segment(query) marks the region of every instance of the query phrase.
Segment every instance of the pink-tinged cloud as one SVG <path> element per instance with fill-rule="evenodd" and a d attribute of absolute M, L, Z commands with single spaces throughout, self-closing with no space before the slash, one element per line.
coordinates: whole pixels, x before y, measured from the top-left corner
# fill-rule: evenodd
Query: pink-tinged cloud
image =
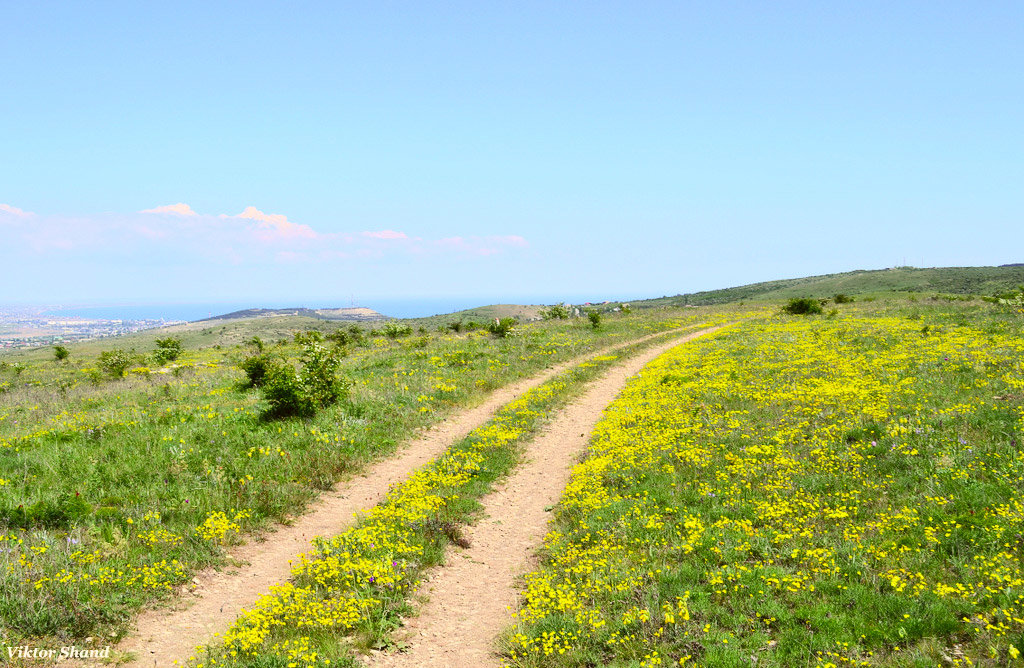
<path fill-rule="evenodd" d="M 379 231 L 363 231 L 363 236 L 370 238 L 386 240 L 404 240 L 409 238 L 404 232 L 389 230 L 381 230 Z"/>
<path fill-rule="evenodd" d="M 34 214 L 6 204 L 0 203 L 0 212 L 7 213 L 19 218 L 25 218 L 33 216 Z"/>
<path fill-rule="evenodd" d="M 309 226 L 288 221 L 286 215 L 276 214 L 267 214 L 252 206 L 248 206 L 242 213 L 232 217 L 257 221 L 256 233 L 259 238 L 265 241 L 272 241 L 284 239 L 316 239 L 319 235 Z M 221 216 L 226 219 L 229 216 Z"/>
<path fill-rule="evenodd" d="M 174 214 L 184 216 L 195 216 L 199 215 L 187 204 L 183 203 L 179 203 L 175 204 L 158 206 L 154 208 L 139 211 L 139 213 L 158 214 Z"/>

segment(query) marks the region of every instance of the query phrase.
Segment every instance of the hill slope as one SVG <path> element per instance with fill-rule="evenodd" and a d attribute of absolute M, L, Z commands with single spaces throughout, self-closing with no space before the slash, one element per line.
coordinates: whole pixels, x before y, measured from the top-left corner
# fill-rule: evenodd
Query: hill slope
<path fill-rule="evenodd" d="M 322 309 L 312 309 L 301 307 L 278 309 L 252 308 L 211 317 L 197 322 L 202 322 L 251 318 L 298 316 L 318 319 L 348 321 L 355 322 L 385 320 L 387 316 L 366 307 L 357 307 Z"/>
<path fill-rule="evenodd" d="M 858 270 L 849 272 L 763 282 L 717 290 L 699 292 L 633 302 L 633 306 L 644 307 L 691 305 L 710 305 L 742 300 L 763 299 L 782 299 L 801 296 L 825 297 L 840 293 L 853 295 L 886 292 L 921 292 L 988 295 L 1013 288 L 1024 283 L 1024 265 L 1010 265 L 997 267 L 953 267 L 931 268 L 900 267 L 881 270 Z"/>

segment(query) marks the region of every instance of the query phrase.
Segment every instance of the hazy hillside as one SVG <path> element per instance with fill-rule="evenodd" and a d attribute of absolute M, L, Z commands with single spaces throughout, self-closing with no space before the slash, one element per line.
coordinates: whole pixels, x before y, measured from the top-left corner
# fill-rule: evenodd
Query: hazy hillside
<path fill-rule="evenodd" d="M 387 319 L 389 317 L 366 307 L 356 307 L 312 309 L 301 307 L 294 308 L 272 309 L 256 308 L 241 310 L 204 319 L 198 322 L 275 317 L 298 316 L 316 319 L 333 320 L 356 322 L 367 322 Z"/>
<path fill-rule="evenodd" d="M 479 323 L 489 322 L 496 318 L 512 317 L 523 321 L 539 319 L 542 306 L 536 305 L 496 304 L 468 309 L 447 314 L 441 314 L 423 318 L 407 319 L 410 325 L 432 327 L 453 322 L 464 322 L 475 321 Z"/>
<path fill-rule="evenodd" d="M 637 307 L 650 307 L 672 305 L 709 305 L 755 299 L 761 300 L 782 299 L 799 296 L 827 297 L 839 293 L 854 295 L 888 292 L 910 292 L 989 295 L 1014 288 L 1024 282 L 1024 265 L 994 267 L 961 267 L 927 268 L 902 267 L 880 270 L 858 270 L 849 272 L 763 282 L 717 290 L 692 293 L 633 302 Z"/>

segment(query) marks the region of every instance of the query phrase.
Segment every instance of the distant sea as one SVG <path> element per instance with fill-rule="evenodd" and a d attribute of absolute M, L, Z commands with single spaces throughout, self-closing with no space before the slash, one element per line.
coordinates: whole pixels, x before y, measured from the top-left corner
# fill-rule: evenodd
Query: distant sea
<path fill-rule="evenodd" d="M 622 299 L 622 296 L 572 296 L 476 298 L 462 297 L 405 299 L 370 299 L 357 301 L 354 305 L 350 300 L 327 301 L 249 302 L 158 304 L 73 305 L 46 308 L 44 312 L 54 317 L 98 319 L 193 321 L 251 308 L 325 308 L 366 307 L 395 318 L 414 318 L 448 313 L 491 304 L 509 303 L 522 304 L 549 304 L 566 301 L 573 303 Z"/>

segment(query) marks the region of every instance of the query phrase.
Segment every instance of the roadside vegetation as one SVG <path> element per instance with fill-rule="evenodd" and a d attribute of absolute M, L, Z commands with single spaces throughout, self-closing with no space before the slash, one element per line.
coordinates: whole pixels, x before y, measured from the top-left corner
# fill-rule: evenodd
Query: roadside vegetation
<path fill-rule="evenodd" d="M 512 666 L 997 666 L 1021 665 L 1024 652 L 1024 388 L 1024 310 L 1008 303 L 996 308 L 903 302 L 898 308 L 858 305 L 830 318 L 776 314 L 749 321 L 663 355 L 631 382 L 596 430 L 587 458 L 576 467 L 543 550 L 541 567 L 527 576 L 517 625 L 505 639 L 506 658 Z"/>
<path fill-rule="evenodd" d="M 584 319 L 544 323 L 514 323 L 501 338 L 482 329 L 391 333 L 356 327 L 331 329 L 269 341 L 223 326 L 238 344 L 189 347 L 196 342 L 217 337 L 202 330 L 144 345 L 142 339 L 66 346 L 70 353 L 58 362 L 53 350 L 0 357 L 0 609 L 0 625 L 9 644 L 74 640 L 105 644 L 122 636 L 136 610 L 185 586 L 198 568 L 224 563 L 224 547 L 267 525 L 297 513 L 321 490 L 389 453 L 414 431 L 478 400 L 490 391 L 561 361 L 681 323 L 679 311 L 608 319 L 597 331 Z M 691 322 L 699 315 L 689 310 L 681 318 Z"/>
<path fill-rule="evenodd" d="M 580 392 L 586 383 L 614 364 L 661 339 L 657 339 L 591 358 L 564 372 L 505 406 L 491 421 L 477 429 L 391 492 L 386 500 L 366 513 L 355 527 L 337 536 L 319 539 L 313 552 L 303 556 L 292 572 L 292 581 L 265 595 L 235 623 L 218 644 L 207 647 L 196 668 L 288 665 L 307 666 L 359 666 L 357 655 L 373 647 L 386 647 L 402 616 L 413 612 L 408 600 L 425 570 L 442 562 L 449 544 L 467 547 L 461 529 L 476 517 L 479 498 L 488 493 L 496 480 L 508 474 L 520 461 L 523 445 L 546 421 L 548 416 Z"/>

